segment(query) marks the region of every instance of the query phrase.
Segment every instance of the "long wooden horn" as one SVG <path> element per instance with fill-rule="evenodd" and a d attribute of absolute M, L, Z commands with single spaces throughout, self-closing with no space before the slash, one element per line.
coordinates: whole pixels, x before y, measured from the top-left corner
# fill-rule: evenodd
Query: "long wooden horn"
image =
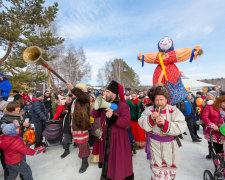
<path fill-rule="evenodd" d="M 36 62 L 46 68 L 55 75 L 61 80 L 65 83 L 67 83 L 58 73 L 54 71 L 42 57 L 42 50 L 37 46 L 31 46 L 27 48 L 26 48 L 23 53 L 23 58 L 25 62 L 30 63 L 34 63 Z"/>

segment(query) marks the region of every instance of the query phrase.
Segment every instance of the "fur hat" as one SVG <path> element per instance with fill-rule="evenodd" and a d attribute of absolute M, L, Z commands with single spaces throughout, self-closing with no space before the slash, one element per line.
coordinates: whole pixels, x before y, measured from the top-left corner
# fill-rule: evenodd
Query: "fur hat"
<path fill-rule="evenodd" d="M 154 103 L 155 97 L 158 95 L 162 95 L 167 99 L 169 100 L 171 96 L 171 92 L 170 91 L 166 85 L 161 83 L 159 83 L 157 84 L 150 89 L 148 93 L 148 96 L 153 103 Z"/>
<path fill-rule="evenodd" d="M 112 92 L 117 95 L 119 95 L 121 101 L 124 102 L 125 102 L 124 91 L 124 89 L 122 85 L 117 82 L 113 80 L 112 80 L 106 89 L 110 90 Z"/>
<path fill-rule="evenodd" d="M 116 81 L 112 80 L 108 86 L 107 89 L 114 93 L 114 94 L 118 95 L 119 93 L 118 83 Z"/>
<path fill-rule="evenodd" d="M 2 130 L 3 134 L 7 135 L 8 136 L 13 136 L 18 135 L 18 132 L 16 130 L 18 127 L 18 125 L 14 123 L 6 124 L 5 123 L 1 125 Z"/>
<path fill-rule="evenodd" d="M 76 85 L 76 88 L 82 89 L 84 92 L 87 92 L 87 85 L 85 84 L 80 83 Z"/>
<path fill-rule="evenodd" d="M 0 111 L 1 111 L 5 110 L 3 109 L 6 108 L 6 106 L 7 106 L 9 102 L 3 100 L 1 101 L 0 102 Z"/>

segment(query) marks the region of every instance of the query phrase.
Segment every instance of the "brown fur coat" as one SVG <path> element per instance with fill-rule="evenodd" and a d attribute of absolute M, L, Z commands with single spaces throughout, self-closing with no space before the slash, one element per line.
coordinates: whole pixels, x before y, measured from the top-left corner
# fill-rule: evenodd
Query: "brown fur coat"
<path fill-rule="evenodd" d="M 73 118 L 72 122 L 72 126 L 73 130 L 87 130 L 91 129 L 90 118 L 90 97 L 89 95 L 78 88 L 73 88 L 71 91 L 77 98 L 74 112 L 72 116 Z"/>

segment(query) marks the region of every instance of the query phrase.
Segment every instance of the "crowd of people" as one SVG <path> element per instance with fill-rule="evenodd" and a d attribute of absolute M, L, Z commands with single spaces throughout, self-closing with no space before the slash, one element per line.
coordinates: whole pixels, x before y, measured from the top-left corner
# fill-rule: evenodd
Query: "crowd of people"
<path fill-rule="evenodd" d="M 26 155 L 37 155 L 38 151 L 36 149 L 48 146 L 53 143 L 62 143 L 63 151 L 60 157 L 65 159 L 70 153 L 70 145 L 79 149 L 78 157 L 81 159 L 81 165 L 78 173 L 84 173 L 89 166 L 89 161 L 93 163 L 97 163 L 99 168 L 102 168 L 100 180 L 132 180 L 134 177 L 132 158 L 138 150 L 145 148 L 148 160 L 150 160 L 151 180 L 160 179 L 175 179 L 176 174 L 179 166 L 179 149 L 181 142 L 185 137 L 186 126 L 190 133 L 191 138 L 194 143 L 201 143 L 202 138 L 198 134 L 200 127 L 204 127 L 204 134 L 206 139 L 210 141 L 209 131 L 213 128 L 213 147 L 217 153 L 223 153 L 223 136 L 219 131 L 219 127 L 224 123 L 225 117 L 225 97 L 221 91 L 208 91 L 206 95 L 202 92 L 198 92 L 194 95 L 192 91 L 188 91 L 188 97 L 174 106 L 170 105 L 170 99 L 171 95 L 167 86 L 161 83 L 157 84 L 150 89 L 136 89 L 132 90 L 129 88 L 124 89 L 118 82 L 112 81 L 105 90 L 88 88 L 86 84 L 81 83 L 74 86 L 68 82 L 64 89 L 57 92 L 51 92 L 47 90 L 43 93 L 39 91 L 32 93 L 20 92 L 13 89 L 13 101 L 7 101 L 11 87 L 2 73 L 0 75 L 1 82 L 4 82 L 5 89 L 0 86 L 1 91 L 0 102 L 0 123 L 1 127 L 0 136 L 1 161 L 4 172 L 4 178 L 8 180 L 15 179 L 19 174 L 21 179 L 28 180 L 33 179 L 31 169 L 26 162 Z M 116 105 L 117 109 L 105 108 L 95 109 L 94 106 L 95 101 L 98 96 L 102 96 L 105 101 Z M 27 142 L 23 135 L 32 128 L 35 134 L 35 143 Z M 47 132 L 53 127 L 59 127 L 59 135 Z M 209 143 L 209 154 L 205 157 L 208 159 L 212 158 L 210 142 Z M 59 126 L 50 126 L 55 124 Z"/>

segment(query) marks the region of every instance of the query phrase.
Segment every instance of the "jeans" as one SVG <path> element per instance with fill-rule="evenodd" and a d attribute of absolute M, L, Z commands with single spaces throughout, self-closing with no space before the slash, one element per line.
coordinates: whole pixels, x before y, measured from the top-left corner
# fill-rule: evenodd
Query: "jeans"
<path fill-rule="evenodd" d="M 12 165 L 8 165 L 9 167 L 9 178 L 8 176 L 7 180 L 12 180 L 16 179 L 17 175 L 20 173 L 23 177 L 24 180 L 33 180 L 32 173 L 30 166 L 29 166 L 24 160 L 20 162 Z"/>

